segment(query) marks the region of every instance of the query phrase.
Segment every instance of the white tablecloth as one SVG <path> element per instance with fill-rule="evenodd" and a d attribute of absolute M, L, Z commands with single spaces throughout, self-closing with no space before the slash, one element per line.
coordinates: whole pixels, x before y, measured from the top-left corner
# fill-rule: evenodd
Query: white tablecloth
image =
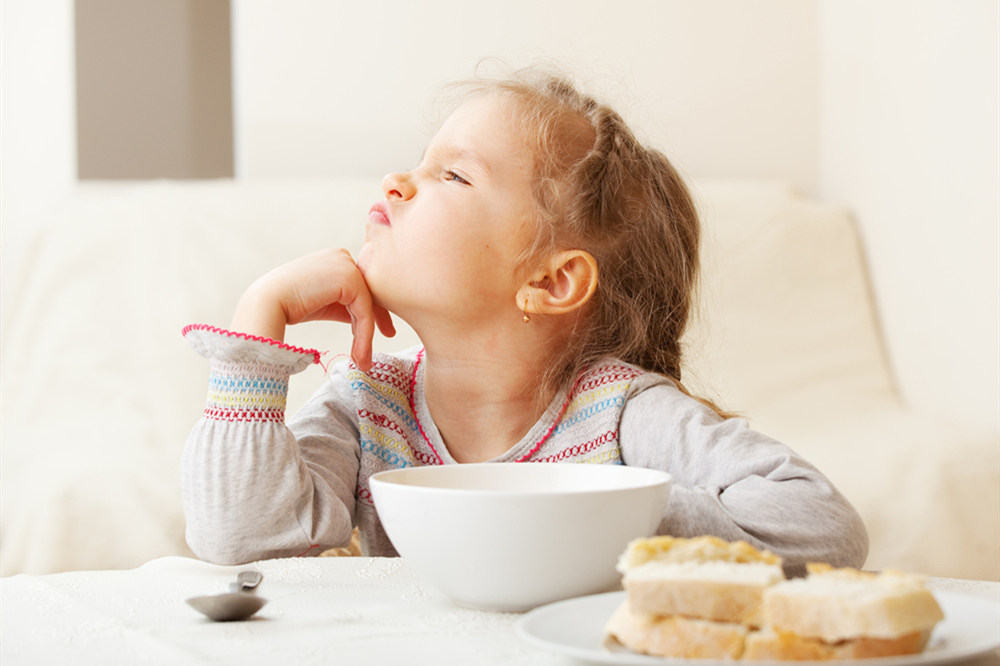
<path fill-rule="evenodd" d="M 375 664 L 500 664 L 569 665 L 577 661 L 528 645 L 515 635 L 514 626 L 521 614 L 472 611 L 456 606 L 398 559 L 368 558 L 306 558 L 263 561 L 240 567 L 224 567 L 172 556 L 155 560 L 135 570 L 78 572 L 38 576 L 22 575 L 0 579 L 2 600 L 0 660 L 4 666 L 27 664 L 223 664 L 244 665 Z M 211 623 L 183 602 L 190 596 L 224 592 L 240 570 L 253 568 L 265 575 L 257 592 L 269 602 L 250 622 Z M 1000 584 L 931 578 L 931 589 L 963 592 L 1000 601 Z M 1000 665 L 1000 656 L 995 653 L 975 660 L 976 666 Z"/>

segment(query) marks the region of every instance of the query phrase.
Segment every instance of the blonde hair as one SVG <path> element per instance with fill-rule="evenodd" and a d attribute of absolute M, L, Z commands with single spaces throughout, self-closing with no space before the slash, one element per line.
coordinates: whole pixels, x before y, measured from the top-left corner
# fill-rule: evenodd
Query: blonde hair
<path fill-rule="evenodd" d="M 533 194 L 538 208 L 538 231 L 535 242 L 523 253 L 521 265 L 525 268 L 561 249 L 580 248 L 592 253 L 599 267 L 598 285 L 573 333 L 543 377 L 538 396 L 549 396 L 603 357 L 611 356 L 644 369 L 665 375 L 690 396 L 680 381 L 683 355 L 681 340 L 689 319 L 699 272 L 700 223 L 694 202 L 682 178 L 661 151 L 644 147 L 615 110 L 580 92 L 564 78 L 533 67 L 498 78 L 476 78 L 457 84 L 471 95 L 498 94 L 514 103 L 518 127 L 534 152 Z M 697 398 L 724 417 L 730 416 L 709 401 Z"/>

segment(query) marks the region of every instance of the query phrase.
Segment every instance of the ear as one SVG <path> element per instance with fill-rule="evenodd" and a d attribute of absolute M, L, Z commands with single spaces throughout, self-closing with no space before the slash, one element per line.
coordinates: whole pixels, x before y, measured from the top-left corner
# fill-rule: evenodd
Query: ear
<path fill-rule="evenodd" d="M 544 268 L 533 275 L 522 285 L 517 294 L 517 302 L 520 308 L 528 314 L 562 314 L 578 309 L 588 301 L 596 289 L 598 282 L 598 269 L 596 261 L 591 254 L 582 250 L 568 250 L 553 254 Z"/>

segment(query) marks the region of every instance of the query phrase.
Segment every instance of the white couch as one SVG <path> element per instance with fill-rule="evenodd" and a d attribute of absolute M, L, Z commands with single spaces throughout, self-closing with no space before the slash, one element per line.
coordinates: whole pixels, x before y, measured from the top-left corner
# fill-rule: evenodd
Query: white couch
<path fill-rule="evenodd" d="M 287 182 L 173 182 L 88 184 L 48 213 L 49 224 L 26 259 L 31 271 L 9 307 L 3 337 L 2 510 L 0 517 L 0 574 L 130 567 L 163 555 L 187 555 L 179 488 L 179 460 L 183 444 L 204 403 L 208 366 L 180 337 L 182 326 L 195 322 L 226 326 L 241 291 L 266 269 L 322 246 L 360 247 L 366 210 L 382 193 L 374 180 L 314 180 Z M 706 222 L 703 308 L 689 335 L 690 364 L 685 379 L 691 386 L 750 418 L 755 426 L 787 443 L 825 471 L 861 512 L 872 538 L 868 568 L 896 567 L 936 576 L 1000 579 L 1000 488 L 997 433 L 977 431 L 905 408 L 893 386 L 877 325 L 860 244 L 850 217 L 842 210 L 806 200 L 781 183 L 698 181 L 693 186 Z M 349 350 L 349 326 L 313 323 L 291 329 L 288 341 L 338 354 Z M 293 381 L 288 408 L 294 412 L 324 379 L 316 365 Z M 376 344 L 386 352 L 416 343 L 412 330 Z"/>

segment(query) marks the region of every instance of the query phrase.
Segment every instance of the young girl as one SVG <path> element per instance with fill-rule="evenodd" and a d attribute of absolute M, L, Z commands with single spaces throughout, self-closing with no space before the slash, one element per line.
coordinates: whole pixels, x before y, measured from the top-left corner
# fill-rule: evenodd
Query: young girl
<path fill-rule="evenodd" d="M 184 334 L 212 364 L 208 407 L 189 438 L 183 457 L 183 492 L 189 545 L 203 559 L 224 564 L 315 553 L 347 544 L 356 524 L 368 555 L 395 556 L 372 502 L 368 480 L 377 471 L 399 467 L 495 461 L 627 464 L 671 472 L 675 484 L 658 533 L 682 536 L 710 534 L 772 550 L 796 573 L 808 560 L 860 567 L 867 554 L 867 535 L 859 516 L 823 475 L 792 451 L 689 394 L 681 384 L 681 346 L 698 271 L 699 222 L 686 185 L 661 153 L 642 147 L 617 114 L 556 78 L 528 72 L 506 80 L 472 81 L 465 99 L 430 142 L 418 168 L 383 178 L 384 199 L 371 206 L 364 245 L 356 259 L 345 250 L 322 250 L 277 268 L 251 285 L 238 304 L 229 331 L 193 325 Z M 333 366 L 328 380 L 306 406 L 285 425 L 284 406 L 289 376 L 320 360 L 318 352 L 282 345 L 286 325 L 320 319 L 352 323 L 352 361 Z M 374 329 L 393 335 L 390 312 L 411 324 L 424 346 L 394 355 L 371 354 Z"/>

